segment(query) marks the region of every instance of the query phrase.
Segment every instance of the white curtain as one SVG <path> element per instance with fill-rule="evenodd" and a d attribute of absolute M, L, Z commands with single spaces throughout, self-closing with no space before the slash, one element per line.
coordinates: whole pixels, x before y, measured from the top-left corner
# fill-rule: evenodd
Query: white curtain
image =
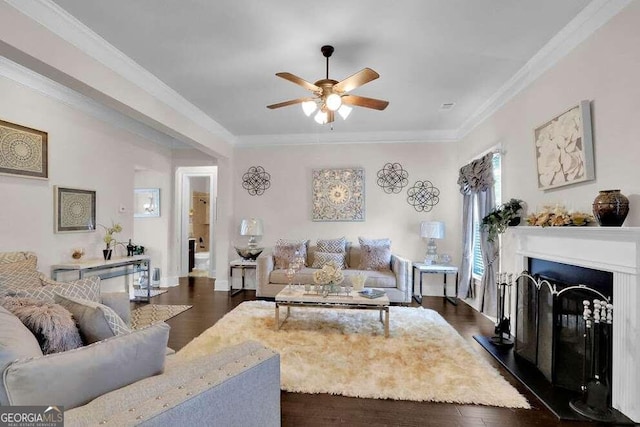
<path fill-rule="evenodd" d="M 472 277 L 471 273 L 473 252 L 473 217 L 476 209 L 478 218 L 482 218 L 495 208 L 495 197 L 493 173 L 493 152 L 488 154 L 464 166 L 460 170 L 458 182 L 463 198 L 462 229 L 462 252 L 463 256 L 459 279 L 459 297 L 464 298 L 468 296 Z M 495 315 L 496 299 L 495 273 L 498 262 L 499 249 L 497 243 L 489 242 L 487 232 L 480 232 L 480 244 L 484 265 L 484 272 L 481 283 L 482 291 L 481 307 L 483 312 Z"/>

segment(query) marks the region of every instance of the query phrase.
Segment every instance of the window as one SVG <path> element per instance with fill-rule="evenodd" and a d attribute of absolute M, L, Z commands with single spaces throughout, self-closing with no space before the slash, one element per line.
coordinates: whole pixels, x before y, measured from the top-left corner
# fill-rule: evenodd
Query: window
<path fill-rule="evenodd" d="M 484 267 L 480 245 L 480 226 L 482 218 L 478 218 L 478 210 L 477 206 L 474 206 L 474 225 L 473 246 L 472 269 L 472 275 L 474 279 L 480 280 L 484 272 Z M 492 159 L 493 167 L 495 202 L 497 206 L 501 204 L 501 155 L 499 152 L 494 154 Z M 477 203 L 476 199 L 473 203 Z"/>

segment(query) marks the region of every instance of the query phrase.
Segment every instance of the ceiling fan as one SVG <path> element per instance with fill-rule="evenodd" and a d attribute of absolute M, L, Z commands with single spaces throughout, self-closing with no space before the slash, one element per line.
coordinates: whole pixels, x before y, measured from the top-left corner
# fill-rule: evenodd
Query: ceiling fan
<path fill-rule="evenodd" d="M 321 51 L 326 60 L 326 78 L 317 81 L 313 84 L 299 77 L 287 72 L 276 73 L 277 76 L 296 84 L 312 92 L 315 96 L 299 98 L 266 106 L 270 109 L 275 109 L 291 105 L 302 104 L 303 110 L 308 117 L 318 109 L 315 119 L 319 124 L 330 123 L 334 121 L 336 110 L 345 120 L 353 108 L 348 106 L 356 106 L 380 110 L 384 110 L 390 102 L 387 101 L 348 94 L 352 90 L 378 78 L 379 74 L 370 68 L 366 68 L 339 82 L 329 78 L 329 59 L 334 51 L 334 47 L 329 45 L 321 46 Z"/>

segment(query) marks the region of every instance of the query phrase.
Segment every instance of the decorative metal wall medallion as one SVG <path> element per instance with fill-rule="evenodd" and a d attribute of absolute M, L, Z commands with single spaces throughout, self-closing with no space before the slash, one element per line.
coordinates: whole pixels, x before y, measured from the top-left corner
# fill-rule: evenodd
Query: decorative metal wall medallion
<path fill-rule="evenodd" d="M 377 184 L 387 193 L 400 193 L 404 187 L 408 185 L 408 172 L 402 168 L 401 164 L 397 163 L 386 163 L 381 170 L 378 171 L 377 176 Z"/>
<path fill-rule="evenodd" d="M 260 166 L 251 166 L 243 176 L 242 181 L 242 185 L 244 189 L 248 191 L 249 194 L 253 196 L 258 195 L 262 195 L 270 186 L 270 174 L 266 172 L 264 168 Z"/>
<path fill-rule="evenodd" d="M 439 201 L 440 190 L 434 186 L 430 181 L 427 180 L 423 181 L 417 181 L 414 185 L 407 190 L 407 203 L 412 206 L 419 212 L 429 212 Z"/>

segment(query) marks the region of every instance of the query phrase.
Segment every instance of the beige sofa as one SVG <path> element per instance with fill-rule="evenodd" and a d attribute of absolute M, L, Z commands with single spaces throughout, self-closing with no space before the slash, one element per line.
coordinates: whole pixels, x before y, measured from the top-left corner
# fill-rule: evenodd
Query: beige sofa
<path fill-rule="evenodd" d="M 141 425 L 149 426 L 192 425 L 279 426 L 281 421 L 280 402 L 280 360 L 278 354 L 256 342 L 247 341 L 192 360 L 185 359 L 180 354 L 166 355 L 169 325 L 162 323 L 105 339 L 77 349 L 44 355 L 33 333 L 12 313 L 0 306 L 0 406 L 49 405 L 65 406 L 64 419 L 66 426 L 112 425 L 116 426 Z M 25 288 L 25 277 L 34 271 L 5 272 L 14 263 L 37 262 L 34 254 L 27 252 L 0 253 L 0 298 Z M 128 294 L 122 293 L 121 298 L 100 298 L 105 305 L 126 300 L 126 311 L 129 307 Z M 45 294 L 30 286 L 28 291 L 32 298 Z M 56 286 L 46 279 L 40 289 Z M 248 405 L 242 396 L 253 396 Z"/>
<path fill-rule="evenodd" d="M 367 276 L 365 287 L 384 289 L 391 302 L 406 304 L 411 302 L 412 282 L 412 261 L 395 254 L 391 255 L 390 269 L 381 271 L 361 270 L 357 268 L 360 264 L 360 246 L 347 245 L 346 260 L 349 268 L 343 270 L 346 281 L 352 276 L 364 272 Z M 272 250 L 266 249 L 257 259 L 256 275 L 257 285 L 256 297 L 274 298 L 288 283 L 285 269 L 275 269 L 275 261 Z M 304 267 L 297 272 L 293 283 L 313 284 L 313 273 L 318 270 L 310 267 Z M 311 245 L 307 254 L 307 266 L 312 266 L 316 247 Z"/>

